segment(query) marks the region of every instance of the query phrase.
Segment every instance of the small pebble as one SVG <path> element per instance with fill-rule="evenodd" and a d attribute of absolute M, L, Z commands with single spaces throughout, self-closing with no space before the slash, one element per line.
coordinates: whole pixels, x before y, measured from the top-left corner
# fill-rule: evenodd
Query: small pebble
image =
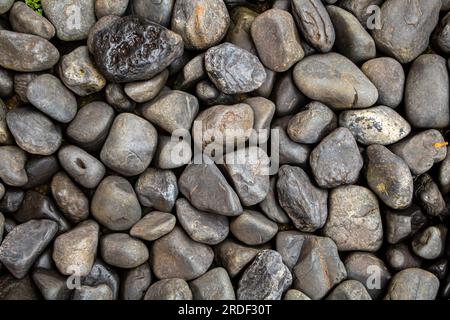
<path fill-rule="evenodd" d="M 266 218 L 265 216 L 258 212 L 249 210 L 245 210 L 240 216 L 234 218 L 230 224 L 230 230 L 233 235 L 238 239 L 244 243 L 248 245 L 260 245 L 265 243 L 271 240 L 276 234 L 278 230 L 278 227 L 276 223 Z"/>
<path fill-rule="evenodd" d="M 192 300 L 193 296 L 188 284 L 185 280 L 176 278 L 170 279 L 164 279 L 156 282 L 150 286 L 145 295 L 144 300 Z"/>
<path fill-rule="evenodd" d="M 136 268 L 148 260 L 149 256 L 148 250 L 144 243 L 138 240 L 131 238 L 128 234 L 122 233 L 111 233 L 101 238 L 100 243 L 100 253 L 104 261 L 110 265 L 121 268 L 128 269 Z"/>
<path fill-rule="evenodd" d="M 133 226 L 130 231 L 130 235 L 134 237 L 142 239 L 148 241 L 153 241 L 160 238 L 165 235 L 172 231 L 175 226 L 176 222 L 176 217 L 169 213 L 161 212 L 157 211 L 153 211 L 146 215 Z"/>

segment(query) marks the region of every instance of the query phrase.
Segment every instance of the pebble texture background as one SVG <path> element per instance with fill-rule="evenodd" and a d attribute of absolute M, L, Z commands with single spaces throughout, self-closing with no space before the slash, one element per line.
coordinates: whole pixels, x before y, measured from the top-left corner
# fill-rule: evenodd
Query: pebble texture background
<path fill-rule="evenodd" d="M 448 147 L 450 120 L 450 0 L 37 0 L 32 8 L 27 1 L 0 0 L 0 300 L 42 299 L 51 300 L 275 300 L 450 300 L 450 153 Z M 269 143 L 277 142 L 278 150 L 249 144 L 258 135 Z M 210 163 L 192 163 L 197 152 L 212 152 Z M 178 139 L 181 131 L 201 140 Z M 222 156 L 216 150 L 228 147 Z M 229 130 L 240 130 L 236 137 Z"/>

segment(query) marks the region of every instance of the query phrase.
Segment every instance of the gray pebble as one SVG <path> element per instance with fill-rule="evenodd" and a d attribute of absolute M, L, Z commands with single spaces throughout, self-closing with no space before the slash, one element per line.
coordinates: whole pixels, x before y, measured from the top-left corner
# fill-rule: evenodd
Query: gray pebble
<path fill-rule="evenodd" d="M 143 242 L 132 238 L 128 234 L 122 233 L 112 233 L 102 237 L 100 241 L 100 254 L 104 261 L 110 265 L 121 268 L 128 269 L 135 268 L 147 261 L 149 257 L 149 253 L 147 248 Z"/>
<path fill-rule="evenodd" d="M 183 139 L 180 141 L 179 137 L 173 136 L 167 136 L 159 135 L 158 144 L 153 160 L 155 166 L 161 169 L 173 169 L 185 166 L 191 161 L 192 155 L 192 151 L 191 147 L 190 142 Z"/>
<path fill-rule="evenodd" d="M 112 291 L 114 300 L 118 300 L 119 292 L 120 279 L 118 273 L 112 268 L 108 265 L 102 261 L 98 259 L 96 259 L 89 274 L 81 279 L 81 284 L 89 286 L 97 286 L 101 284 L 106 284 Z"/>
<path fill-rule="evenodd" d="M 430 175 L 426 173 L 418 177 L 414 182 L 414 194 L 416 199 L 418 203 L 424 210 L 428 215 L 435 216 L 443 215 L 448 213 L 445 201 L 441 193 L 437 184 L 433 180 Z"/>
<path fill-rule="evenodd" d="M 408 208 L 404 210 L 391 210 L 389 209 L 385 211 L 385 229 L 386 239 L 388 243 L 395 244 L 400 242 L 403 240 L 408 238 L 419 230 L 423 226 L 427 219 L 424 215 L 419 207 L 415 205 L 413 205 Z"/>
<path fill-rule="evenodd" d="M 346 280 L 338 285 L 327 297 L 326 300 L 372 300 L 371 296 L 370 296 L 365 287 L 361 282 L 354 280 Z"/>
<path fill-rule="evenodd" d="M 370 26 L 369 23 L 375 22 L 369 18 L 373 16 L 374 12 L 373 8 L 368 8 L 371 6 L 380 6 L 384 0 L 339 0 L 339 6 L 355 15 L 363 26 L 366 28 Z"/>
<path fill-rule="evenodd" d="M 144 300 L 192 300 L 192 293 L 187 282 L 185 280 L 177 278 L 173 278 L 171 279 L 164 279 L 157 282 L 150 286 L 145 295 Z"/>
<path fill-rule="evenodd" d="M 167 234 L 172 231 L 176 223 L 176 219 L 174 215 L 170 213 L 161 212 L 157 211 L 153 211 L 146 215 L 133 226 L 130 231 L 130 235 L 134 237 L 142 239 L 148 241 L 153 241 Z"/>
<path fill-rule="evenodd" d="M 14 0 L 1 0 L 0 3 L 0 14 L 4 14 L 4 13 L 8 12 L 13 5 L 14 4 Z"/>
<path fill-rule="evenodd" d="M 117 0 L 113 1 L 107 0 L 95 0 L 95 5 L 94 5 L 96 17 L 99 19 L 103 17 L 104 16 L 112 15 L 121 16 L 124 14 L 127 9 L 129 2 L 129 0 Z"/>
<path fill-rule="evenodd" d="M 227 34 L 226 41 L 232 43 L 237 46 L 255 55 L 258 54 L 252 38 L 251 31 L 251 27 L 255 19 L 259 14 L 249 8 L 243 6 L 239 6 L 231 10 L 231 22 Z"/>
<path fill-rule="evenodd" d="M 403 243 L 400 243 L 395 245 L 389 246 L 386 250 L 386 262 L 390 269 L 396 271 L 400 271 L 409 268 L 419 268 L 422 263 L 421 259 L 412 252 L 407 244 Z"/>
<path fill-rule="evenodd" d="M 124 275 L 121 281 L 121 298 L 124 300 L 142 300 L 150 285 L 152 279 L 150 265 L 147 263 L 142 264 L 142 265 L 132 269 L 126 270 Z"/>
<path fill-rule="evenodd" d="M 158 1 L 138 0 L 131 0 L 130 3 L 130 8 L 132 13 L 143 18 L 146 18 L 159 24 L 166 27 L 170 26 L 172 11 L 175 0 L 162 0 Z"/>
<path fill-rule="evenodd" d="M 211 270 L 206 273 L 200 277 L 194 280 L 190 283 L 190 287 L 192 291 L 194 300 L 235 300 L 235 293 L 227 271 L 223 268 L 219 267 Z"/>
<path fill-rule="evenodd" d="M 39 300 L 39 295 L 34 286 L 31 279 L 27 276 L 19 280 L 15 278 L 9 274 L 5 274 L 0 277 L 0 300 Z"/>
<path fill-rule="evenodd" d="M 19 97 L 20 101 L 27 103 L 29 103 L 29 102 L 26 95 L 27 95 L 27 88 L 29 83 L 34 79 L 38 77 L 40 73 L 32 73 L 26 72 L 28 73 L 18 73 L 14 74 L 14 93 Z"/>
<path fill-rule="evenodd" d="M 25 165 L 27 160 L 27 155 L 24 151 L 19 148 L 15 146 L 0 146 L 0 177 L 3 182 L 8 185 L 17 187 L 25 185 L 28 181 L 28 177 L 25 169 Z"/>
<path fill-rule="evenodd" d="M 447 147 L 447 155 L 445 159 L 443 161 L 439 168 L 438 177 L 440 186 L 443 194 L 447 194 L 450 190 L 450 153 Z"/>
<path fill-rule="evenodd" d="M 22 2 L 19 1 L 14 3 L 9 15 L 9 20 L 14 31 L 30 34 L 36 35 L 49 40 L 54 37 L 56 31 L 54 26 L 46 18 L 39 14 Z"/>
<path fill-rule="evenodd" d="M 276 111 L 277 115 L 282 116 L 293 114 L 300 111 L 301 108 L 307 104 L 307 98 L 298 89 L 294 81 L 292 72 L 290 71 L 284 73 L 276 83 L 273 90 L 274 102 L 276 106 Z"/>
<path fill-rule="evenodd" d="M 269 218 L 274 221 L 278 223 L 286 224 L 290 222 L 290 220 L 286 213 L 280 205 L 278 201 L 278 194 L 276 189 L 277 177 L 270 177 L 270 184 L 268 193 L 266 197 L 263 201 L 259 203 L 259 207 L 264 214 Z"/>
<path fill-rule="evenodd" d="M 387 300 L 434 300 L 437 295 L 439 287 L 439 280 L 431 273 L 422 269 L 410 268 L 397 273 L 393 278 L 390 283 L 388 291 L 384 299 Z"/>
<path fill-rule="evenodd" d="M 155 98 L 159 94 L 166 83 L 170 72 L 166 69 L 154 77 L 152 79 L 138 82 L 134 82 L 128 83 L 124 85 L 124 91 L 129 98 L 138 103 L 144 103 L 149 101 Z"/>
<path fill-rule="evenodd" d="M 450 53 L 450 47 L 449 43 L 450 39 L 449 29 L 450 25 L 449 26 L 450 20 L 450 14 L 447 13 L 440 21 L 438 25 L 434 31 L 431 39 L 432 43 L 442 52 L 446 54 Z"/>
<path fill-rule="evenodd" d="M 306 239 L 311 236 L 311 234 L 303 233 L 296 231 L 282 231 L 277 234 L 276 239 L 276 249 L 282 257 L 283 263 L 291 270 L 296 265 Z"/>
<path fill-rule="evenodd" d="M 270 100 L 266 98 L 262 97 L 253 97 L 244 100 L 244 103 L 249 105 L 252 109 L 254 114 L 254 127 L 253 127 L 258 135 L 258 141 L 265 142 L 270 135 L 270 131 L 269 133 L 271 123 L 276 110 L 275 104 Z"/>
<path fill-rule="evenodd" d="M 186 90 L 191 88 L 201 80 L 205 79 L 207 76 L 204 64 L 205 58 L 205 53 L 201 53 L 193 58 L 185 64 L 177 77 L 174 85 L 176 89 L 181 90 Z"/>
<path fill-rule="evenodd" d="M 53 175 L 57 173 L 60 167 L 57 158 L 54 156 L 47 156 L 43 157 L 37 156 L 33 156 L 28 159 L 25 169 L 27 173 L 28 179 L 28 183 L 22 187 L 27 189 L 42 185 L 48 183 L 52 179 Z"/>
<path fill-rule="evenodd" d="M 278 231 L 278 227 L 276 223 L 266 218 L 265 216 L 258 212 L 249 210 L 245 210 L 239 217 L 234 218 L 230 224 L 230 230 L 233 235 L 238 239 L 244 243 L 248 245 L 260 245 L 268 242 L 275 236 Z"/>
<path fill-rule="evenodd" d="M 300 291 L 295 289 L 289 289 L 286 293 L 283 298 L 283 300 L 312 300 Z"/>
<path fill-rule="evenodd" d="M 412 249 L 414 253 L 420 257 L 428 260 L 432 260 L 438 258 L 442 253 L 444 248 L 443 247 L 442 234 L 440 229 L 434 226 L 430 226 L 415 236 L 412 242 Z"/>
<path fill-rule="evenodd" d="M 16 212 L 20 207 L 22 203 L 25 193 L 22 189 L 16 188 L 7 188 L 4 195 L 0 203 L 0 211 L 7 214 L 10 213 Z M 5 223 L 5 230 L 7 229 Z M 11 225 L 15 227 L 15 224 Z"/>
<path fill-rule="evenodd" d="M 14 82 L 12 73 L 9 71 L 0 67 L 0 97 L 4 98 L 12 95 L 14 91 Z"/>
<path fill-rule="evenodd" d="M 216 258 L 221 265 L 229 272 L 230 277 L 234 277 L 240 273 L 254 258 L 260 250 L 258 248 L 247 246 L 243 244 L 237 242 L 231 239 L 227 239 L 215 247 Z"/>
<path fill-rule="evenodd" d="M 135 109 L 136 105 L 134 101 L 129 98 L 126 94 L 122 85 L 120 84 L 111 83 L 106 86 L 105 91 L 106 99 L 107 103 L 114 107 L 118 112 L 131 112 Z"/>
<path fill-rule="evenodd" d="M 108 285 L 104 284 L 100 284 L 94 287 L 83 285 L 79 288 L 76 288 L 73 295 L 73 300 L 85 300 L 90 301 L 113 300 L 113 293 L 111 289 Z"/>
<path fill-rule="evenodd" d="M 34 282 L 38 288 L 45 300 L 69 300 L 71 292 L 67 287 L 66 278 L 62 276 L 58 273 L 52 270 L 38 269 L 32 273 L 32 277 Z"/>

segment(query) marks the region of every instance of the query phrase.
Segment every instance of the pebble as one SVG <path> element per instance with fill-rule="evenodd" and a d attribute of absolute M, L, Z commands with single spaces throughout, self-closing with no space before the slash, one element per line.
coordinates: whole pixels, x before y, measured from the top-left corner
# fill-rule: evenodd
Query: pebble
<path fill-rule="evenodd" d="M 150 267 L 148 263 L 144 263 L 137 267 L 132 269 L 126 270 L 124 275 L 122 279 L 121 290 L 121 298 L 124 300 L 142 300 L 148 289 L 151 283 L 152 278 L 151 273 Z"/>
<path fill-rule="evenodd" d="M 189 286 L 185 280 L 176 278 L 170 279 L 164 279 L 156 282 L 150 286 L 145 295 L 144 300 L 192 300 L 193 296 L 191 290 Z"/>
<path fill-rule="evenodd" d="M 219 90 L 227 94 L 234 94 L 251 92 L 259 88 L 264 82 L 267 76 L 265 70 L 258 57 L 230 43 L 224 43 L 207 50 L 205 56 L 205 68 L 209 77 Z"/>
<path fill-rule="evenodd" d="M 382 223 L 378 201 L 374 193 L 364 187 L 354 186 L 342 186 L 332 190 L 329 199 L 329 212 L 328 219 L 323 230 L 323 234 L 333 240 L 336 244 L 339 251 L 364 251 L 375 252 L 381 247 L 383 239 L 383 230 Z"/>
<path fill-rule="evenodd" d="M 5 193 L 0 203 L 0 211 L 7 214 L 8 213 L 12 213 L 17 211 L 20 207 L 22 203 L 25 193 L 23 190 L 16 188 L 8 188 Z"/>
<path fill-rule="evenodd" d="M 448 213 L 445 200 L 439 189 L 438 185 L 434 182 L 429 174 L 423 174 L 417 178 L 414 182 L 414 194 L 418 204 L 422 207 L 425 212 L 426 213 L 431 216 L 436 216 L 443 215 Z"/>
<path fill-rule="evenodd" d="M 253 54 L 257 54 L 257 50 L 255 46 L 254 41 L 251 34 L 251 28 L 253 23 L 255 19 L 258 15 L 258 13 L 247 7 L 239 6 L 231 10 L 231 20 L 230 24 L 226 38 L 226 41 L 231 43 Z"/>
<path fill-rule="evenodd" d="M 110 22 L 92 35 L 92 52 L 94 56 L 96 64 L 101 72 L 109 81 L 116 82 L 130 82 L 151 79 L 169 66 L 174 60 L 182 55 L 183 51 L 183 40 L 178 34 L 167 29 L 151 21 L 132 16 L 127 16 Z"/>
<path fill-rule="evenodd" d="M 364 286 L 361 282 L 354 280 L 346 280 L 338 285 L 327 297 L 326 300 L 372 300 L 371 296 L 369 294 Z"/>
<path fill-rule="evenodd" d="M 94 218 L 100 223 L 109 229 L 115 231 L 121 231 L 130 229 L 141 217 L 142 214 L 140 204 L 131 184 L 124 178 L 117 176 L 108 176 L 102 180 L 96 190 L 91 202 L 91 212 Z"/>
<path fill-rule="evenodd" d="M 149 101 L 155 98 L 161 91 L 166 83 L 169 76 L 169 72 L 166 68 L 165 70 L 149 80 L 127 83 L 124 87 L 124 91 L 129 98 L 138 103 L 144 103 Z"/>
<path fill-rule="evenodd" d="M 107 137 L 110 128 L 114 119 L 114 109 L 104 102 L 96 101 L 88 104 L 81 108 L 77 113 L 75 117 L 66 129 L 66 134 L 74 143 L 87 151 L 96 151 L 100 149 Z"/>
<path fill-rule="evenodd" d="M 0 3 L 0 14 L 4 14 L 4 13 L 8 12 L 13 5 L 14 4 L 14 0 L 2 0 Z"/>
<path fill-rule="evenodd" d="M 257 16 L 251 26 L 251 34 L 259 56 L 263 64 L 270 69 L 276 72 L 285 72 L 304 57 L 303 49 L 300 42 L 300 38 L 292 15 L 288 12 L 278 9 L 271 9 Z M 269 47 L 267 43 L 271 44 Z"/>
<path fill-rule="evenodd" d="M 158 135 L 156 130 L 151 123 L 140 117 L 130 113 L 122 113 L 115 118 L 106 140 L 101 151 L 100 156 L 101 161 L 109 168 L 125 176 L 134 176 L 142 173 L 149 166 L 156 148 Z"/>
<path fill-rule="evenodd" d="M 277 188 L 278 198 L 280 204 L 292 221 L 297 229 L 306 232 L 312 232 L 323 227 L 327 218 L 327 204 L 328 192 L 318 188 L 311 182 L 307 174 L 301 168 L 285 165 L 279 169 L 279 176 L 276 187 Z"/>
<path fill-rule="evenodd" d="M 97 247 L 99 239 L 99 226 L 94 220 L 87 220 L 77 225 L 76 227 L 69 231 L 60 235 L 55 239 L 52 256 L 56 266 L 61 274 L 68 275 L 86 276 L 91 272 L 97 251 Z"/>
<path fill-rule="evenodd" d="M 440 129 L 448 126 L 450 122 L 449 99 L 449 78 L 445 59 L 437 55 L 431 54 L 425 54 L 417 58 L 413 63 L 407 76 L 405 92 L 405 110 L 407 118 L 412 126 L 418 128 L 429 128 Z"/>
<path fill-rule="evenodd" d="M 187 200 L 182 198 L 177 200 L 176 205 L 176 214 L 179 222 L 185 231 L 194 241 L 210 245 L 215 245 L 223 241 L 228 236 L 229 230 L 229 225 L 228 218 L 224 216 L 196 210 Z"/>
<path fill-rule="evenodd" d="M 224 268 L 219 267 L 219 268 L 212 269 L 200 277 L 194 280 L 190 284 L 190 288 L 191 288 L 194 300 L 234 300 L 236 299 L 234 290 L 231 281 L 227 272 Z"/>
<path fill-rule="evenodd" d="M 59 170 L 59 165 L 58 161 L 55 156 L 47 156 L 43 157 L 37 156 L 31 156 L 27 161 L 25 168 L 28 178 L 28 182 L 22 187 L 27 189 L 42 185 L 48 183 L 52 178 Z"/>
<path fill-rule="evenodd" d="M 202 102 L 208 106 L 222 105 L 225 104 L 225 105 L 232 104 L 237 102 L 236 96 L 226 94 L 218 90 L 212 82 L 208 80 L 203 80 L 196 84 L 195 92 L 197 96 Z"/>
<path fill-rule="evenodd" d="M 66 279 L 58 273 L 52 270 L 38 269 L 32 273 L 32 278 L 45 300 L 69 300 L 71 293 L 71 291 L 67 288 Z"/>
<path fill-rule="evenodd" d="M 413 181 L 411 173 L 406 163 L 399 157 L 390 151 L 386 147 L 379 145 L 371 145 L 366 150 L 367 160 L 368 158 L 366 173 L 367 182 L 371 190 L 388 206 L 394 209 L 404 209 L 411 205 L 413 194 Z"/>
<path fill-rule="evenodd" d="M 8 274 L 5 274 L 0 277 L 0 300 L 38 300 L 39 298 L 38 292 L 36 292 L 35 288 L 32 281 L 29 276 L 25 276 L 25 277 L 21 279 L 17 279 L 12 276 Z"/>
<path fill-rule="evenodd" d="M 393 108 L 395 108 L 399 106 L 403 99 L 405 84 L 405 73 L 401 64 L 395 59 L 387 57 L 382 57 L 373 59 L 366 62 L 361 66 L 361 70 L 366 76 L 375 86 L 378 90 L 379 96 L 377 103 L 383 105 Z"/>
<path fill-rule="evenodd" d="M 0 244 L 3 239 L 4 227 L 5 223 L 5 219 L 4 215 L 0 212 Z"/>
<path fill-rule="evenodd" d="M 241 214 L 243 210 L 237 194 L 228 183 L 223 175 L 214 163 L 208 164 L 192 164 L 188 165 L 181 175 L 178 181 L 179 188 L 182 194 L 188 199 L 191 204 L 199 210 L 229 216 L 236 216 Z M 211 193 L 216 196 L 211 197 Z"/>
<path fill-rule="evenodd" d="M 59 148 L 62 142 L 62 134 L 60 128 L 53 123 L 50 119 L 40 112 L 29 107 L 15 109 L 7 113 L 6 119 L 9 129 L 20 148 L 29 153 L 33 154 L 46 156 L 55 153 Z"/>
<path fill-rule="evenodd" d="M 323 188 L 331 188 L 346 184 L 351 184 L 355 183 L 363 166 L 363 160 L 351 131 L 346 128 L 338 128 L 323 139 L 311 153 L 309 161 L 315 179 L 318 185 Z"/>
<path fill-rule="evenodd" d="M 89 54 L 88 47 L 86 46 L 80 46 L 68 54 L 63 56 L 59 65 L 59 72 L 61 79 L 67 87 L 79 96 L 86 96 L 100 91 L 106 86 L 106 80 L 96 67 Z"/>
<path fill-rule="evenodd" d="M 99 259 L 97 258 L 95 261 L 89 274 L 81 279 L 81 284 L 89 286 L 97 286 L 101 284 L 106 284 L 112 291 L 114 301 L 117 300 L 119 295 L 119 289 L 120 279 L 118 273 L 111 267 Z"/>
<path fill-rule="evenodd" d="M 42 0 L 41 2 L 44 14 L 51 22 L 55 26 L 57 37 L 63 41 L 74 41 L 83 40 L 87 38 L 89 30 L 95 23 L 96 19 L 94 11 L 94 6 L 95 0 Z"/>
<path fill-rule="evenodd" d="M 84 187 L 92 189 L 98 185 L 105 175 L 105 167 L 100 161 L 79 147 L 72 145 L 67 145 L 59 149 L 58 156 L 59 162 L 66 172 L 78 183 Z"/>
<path fill-rule="evenodd" d="M 276 247 L 276 251 L 282 256 L 283 263 L 291 270 L 296 265 L 306 239 L 311 235 L 309 234 L 300 232 L 291 230 L 292 231 L 281 231 L 277 234 L 275 243 Z"/>
<path fill-rule="evenodd" d="M 53 197 L 58 207 L 65 215 L 69 220 L 75 223 L 81 222 L 87 218 L 89 214 L 89 201 L 87 197 L 69 177 L 63 172 L 59 172 L 53 176 L 50 186 Z"/>
<path fill-rule="evenodd" d="M 10 22 L 13 30 L 18 32 L 36 35 L 49 40 L 54 37 L 56 32 L 55 28 L 50 21 L 49 21 L 44 17 L 33 10 L 24 3 L 22 2 L 15 2 L 10 12 L 9 17 Z"/>
<path fill-rule="evenodd" d="M 342 0 L 339 2 L 339 6 L 355 15 L 363 26 L 368 29 L 369 23 L 374 21 L 369 19 L 373 14 L 373 10 L 369 10 L 370 6 L 374 5 L 379 7 L 383 2 L 383 0 Z"/>
<path fill-rule="evenodd" d="M 348 128 L 358 142 L 364 145 L 370 145 L 374 144 L 387 145 L 395 143 L 405 138 L 411 131 L 411 127 L 407 121 L 390 107 L 384 106 L 378 106 L 367 109 L 359 110 L 350 110 L 342 112 L 339 117 L 339 125 L 342 127 Z"/>
<path fill-rule="evenodd" d="M 14 82 L 13 77 L 10 71 L 7 70 L 0 67 L 0 97 L 4 98 L 12 95 L 14 90 Z M 1 102 L 0 102 L 1 105 L 3 103 Z"/>
<path fill-rule="evenodd" d="M 21 149 L 15 146 L 0 146 L 0 179 L 6 184 L 11 186 L 18 187 L 25 185 L 28 181 L 28 177 L 25 168 L 26 163 L 27 159 L 27 154 Z"/>
<path fill-rule="evenodd" d="M 213 251 L 209 246 L 193 241 L 180 227 L 175 227 L 170 233 L 156 240 L 153 244 L 151 250 L 151 256 L 150 260 L 152 269 L 157 278 L 162 279 L 179 278 L 185 280 L 190 280 L 195 279 L 207 272 L 213 261 L 214 255 Z"/>
<path fill-rule="evenodd" d="M 391 281 L 386 295 L 384 299 L 387 300 L 434 300 L 437 295 L 439 287 L 439 281 L 431 272 L 416 268 L 409 268 L 396 274 Z"/>
<path fill-rule="evenodd" d="M 321 299 L 327 295 L 331 288 L 343 281 L 347 277 L 347 273 L 345 267 L 338 254 L 336 244 L 330 238 L 313 236 L 307 239 L 304 243 L 297 263 L 293 269 L 294 280 L 293 287 L 303 292 L 309 297 L 314 300 Z"/>
<path fill-rule="evenodd" d="M 20 101 L 27 103 L 29 103 L 29 102 L 26 95 L 27 95 L 27 88 L 29 83 L 34 79 L 38 77 L 40 73 L 32 73 L 26 72 L 28 73 L 16 73 L 14 76 L 14 93 L 18 96 Z"/>
<path fill-rule="evenodd" d="M 170 213 L 161 212 L 157 211 L 153 211 L 146 215 L 133 226 L 130 231 L 130 235 L 134 237 L 142 239 L 148 241 L 153 241 L 160 238 L 165 235 L 172 231 L 175 226 L 176 222 L 176 217 Z"/>
<path fill-rule="evenodd" d="M 447 13 L 440 21 L 433 33 L 432 36 L 431 41 L 434 46 L 441 52 L 447 54 L 450 52 L 450 48 L 448 44 L 449 39 L 449 35 L 448 32 L 450 15 Z"/>
<path fill-rule="evenodd" d="M 161 169 L 174 169 L 182 167 L 186 165 L 191 161 L 193 153 L 192 152 L 190 143 L 184 139 L 180 141 L 177 137 L 171 136 L 171 137 L 159 135 L 158 145 L 153 159 L 153 162 L 155 166 Z"/>
<path fill-rule="evenodd" d="M 215 252 L 216 258 L 220 264 L 226 269 L 229 275 L 233 278 L 237 276 L 255 257 L 260 250 L 258 248 L 247 246 L 229 238 L 215 247 Z"/>
<path fill-rule="evenodd" d="M 31 220 L 17 226 L 10 232 L 5 237 L 0 247 L 0 261 L 9 271 L 13 276 L 19 279 L 24 278 L 35 261 L 53 239 L 58 229 L 57 223 L 53 221 L 45 219 L 40 220 Z"/>
<path fill-rule="evenodd" d="M 180 73 L 177 77 L 175 81 L 174 87 L 179 90 L 187 90 L 195 86 L 199 81 L 203 80 L 207 77 L 205 68 L 204 64 L 205 54 L 203 53 L 196 56 L 184 65 Z"/>
<path fill-rule="evenodd" d="M 76 300 L 100 301 L 103 300 L 113 300 L 113 293 L 111 289 L 108 285 L 104 284 L 100 284 L 94 287 L 83 285 L 78 289 L 77 287 L 74 291 L 73 298 L 71 299 Z"/>
<path fill-rule="evenodd" d="M 221 41 L 225 36 L 230 23 L 230 18 L 225 3 L 221 0 L 177 0 L 174 5 L 173 10 L 171 24 L 171 29 L 182 36 L 184 42 L 187 49 L 196 50 L 203 50 L 212 47 Z"/>
<path fill-rule="evenodd" d="M 294 114 L 307 104 L 307 98 L 298 89 L 294 81 L 293 76 L 293 72 L 287 71 L 279 78 L 275 85 L 273 90 L 274 102 L 276 106 L 276 114 L 280 116 L 284 116 Z"/>
<path fill-rule="evenodd" d="M 309 44 L 313 46 L 316 49 L 324 53 L 330 51 L 334 44 L 336 36 L 333 24 L 321 0 L 292 0 L 292 9 L 293 15 L 299 28 L 299 29 Z"/>
<path fill-rule="evenodd" d="M 99 19 L 105 16 L 111 15 L 122 16 L 126 12 L 129 2 L 129 0 L 118 0 L 114 1 L 104 0 L 95 0 L 95 5 L 94 5 L 96 17 Z"/>
<path fill-rule="evenodd" d="M 258 204 L 259 207 L 264 214 L 270 219 L 278 223 L 286 224 L 290 222 L 290 218 L 289 218 L 284 210 L 280 205 L 278 201 L 278 196 L 276 187 L 277 179 L 276 177 L 270 177 L 270 184 L 268 193 L 265 199 Z"/>
<path fill-rule="evenodd" d="M 418 206 L 413 204 L 413 205 L 406 209 L 402 210 L 386 210 L 385 215 L 386 219 L 385 224 L 385 229 L 386 239 L 388 243 L 395 244 L 400 242 L 403 240 L 408 238 L 420 229 L 425 223 L 427 219 Z"/>
<path fill-rule="evenodd" d="M 395 245 L 389 246 L 386 251 L 386 261 L 389 268 L 397 272 L 408 268 L 420 268 L 422 263 L 421 259 L 417 256 L 413 254 L 413 253 L 407 245 L 403 243 L 400 243 Z"/>
<path fill-rule="evenodd" d="M 122 85 L 120 84 L 111 83 L 106 86 L 105 91 L 106 99 L 107 103 L 114 107 L 118 112 L 131 112 L 135 110 L 136 105 L 134 101 L 130 99 L 126 94 Z"/>
<path fill-rule="evenodd" d="M 439 131 L 434 129 L 430 129 L 414 134 L 390 147 L 390 150 L 404 160 L 414 175 L 420 175 L 426 172 L 432 168 L 434 164 L 442 161 L 446 158 L 447 152 L 445 139 Z"/>
<path fill-rule="evenodd" d="M 273 119 L 276 109 L 276 107 L 274 103 L 266 98 L 262 97 L 253 97 L 245 100 L 244 99 L 244 103 L 249 105 L 252 109 L 254 114 L 254 124 L 253 128 L 257 131 L 258 139 L 263 140 L 260 142 L 265 142 L 269 138 L 270 134 L 270 125 Z"/>
<path fill-rule="evenodd" d="M 443 194 L 447 194 L 450 190 L 450 152 L 448 152 L 448 147 L 447 149 L 447 153 L 446 157 L 442 162 L 439 168 L 438 173 L 439 184 Z"/>
<path fill-rule="evenodd" d="M 268 242 L 275 236 L 278 231 L 278 227 L 276 223 L 266 218 L 265 216 L 258 212 L 249 210 L 245 210 L 242 214 L 232 220 L 230 224 L 230 230 L 233 235 L 239 240 L 248 245 L 260 245 Z"/>
<path fill-rule="evenodd" d="M 138 0 L 131 0 L 130 3 L 130 9 L 133 14 L 143 18 L 145 18 L 155 22 L 165 27 L 169 27 L 171 22 L 172 11 L 175 0 L 162 0 L 158 1 Z"/>
<path fill-rule="evenodd" d="M 149 257 L 149 253 L 147 248 L 143 242 L 132 238 L 128 234 L 122 233 L 112 233 L 102 237 L 100 241 L 100 250 L 101 256 L 105 262 L 112 266 L 127 269 L 135 268 L 143 264 Z"/>
<path fill-rule="evenodd" d="M 58 61 L 60 56 L 59 52 L 55 46 L 47 40 L 41 37 L 34 35 L 4 30 L 0 30 L 0 66 L 6 69 L 22 72 L 37 72 L 52 68 Z"/>
<path fill-rule="evenodd" d="M 312 300 L 300 291 L 295 289 L 289 289 L 286 293 L 283 299 L 284 300 Z"/>
<path fill-rule="evenodd" d="M 428 260 L 432 260 L 438 258 L 443 251 L 443 241 L 441 231 L 438 227 L 430 226 L 415 236 L 412 242 L 412 249 L 414 253 L 420 257 Z"/>
<path fill-rule="evenodd" d="M 333 111 L 325 105 L 319 102 L 315 101 L 308 104 L 298 113 L 290 119 L 287 127 L 287 131 L 289 138 L 298 143 L 313 144 L 320 142 L 327 135 L 337 128 L 337 118 Z"/>
<path fill-rule="evenodd" d="M 438 23 L 441 1 L 437 0 L 417 0 L 411 5 L 408 0 L 388 0 L 383 3 L 379 14 L 381 19 L 380 24 L 381 28 L 372 30 L 372 35 L 379 50 L 395 58 L 402 63 L 409 63 L 422 53 L 428 46 L 431 33 Z"/>
<path fill-rule="evenodd" d="M 283 264 L 281 257 L 275 250 L 264 250 L 257 254 L 257 255 L 252 263 L 244 272 L 238 284 L 237 297 L 238 300 L 281 300 L 283 293 L 292 285 L 292 276 L 287 266 Z"/>

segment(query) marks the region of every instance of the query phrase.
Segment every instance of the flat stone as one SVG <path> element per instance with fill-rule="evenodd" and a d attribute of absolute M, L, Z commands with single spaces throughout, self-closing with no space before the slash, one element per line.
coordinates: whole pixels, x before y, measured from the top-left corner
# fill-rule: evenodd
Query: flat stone
<path fill-rule="evenodd" d="M 190 287 L 192 291 L 194 300 L 235 300 L 235 293 L 227 271 L 223 268 L 219 267 L 211 270 L 206 273 L 202 276 L 194 280 L 190 283 Z"/>
<path fill-rule="evenodd" d="M 134 237 L 142 239 L 148 241 L 153 241 L 167 234 L 172 231 L 175 226 L 176 222 L 176 218 L 173 214 L 169 213 L 161 212 L 157 211 L 153 211 L 146 215 L 133 226 L 130 231 L 130 235 Z"/>
<path fill-rule="evenodd" d="M 100 241 L 100 252 L 104 261 L 110 265 L 125 269 L 130 269 L 138 267 L 147 261 L 149 257 L 149 253 L 147 248 L 143 242 L 132 238 L 128 234 L 122 233 L 112 233 L 102 237 Z"/>
<path fill-rule="evenodd" d="M 28 180 L 27 184 L 24 185 L 23 188 L 27 189 L 42 185 L 48 183 L 57 172 L 59 171 L 60 167 L 57 158 L 54 156 L 43 156 L 45 157 L 37 156 L 33 156 L 28 159 L 25 167 L 26 173 L 27 171 Z"/>
<path fill-rule="evenodd" d="M 150 286 L 145 295 L 144 300 L 192 300 L 192 293 L 189 286 L 185 280 L 176 278 L 170 279 L 164 279 L 156 282 Z"/>

